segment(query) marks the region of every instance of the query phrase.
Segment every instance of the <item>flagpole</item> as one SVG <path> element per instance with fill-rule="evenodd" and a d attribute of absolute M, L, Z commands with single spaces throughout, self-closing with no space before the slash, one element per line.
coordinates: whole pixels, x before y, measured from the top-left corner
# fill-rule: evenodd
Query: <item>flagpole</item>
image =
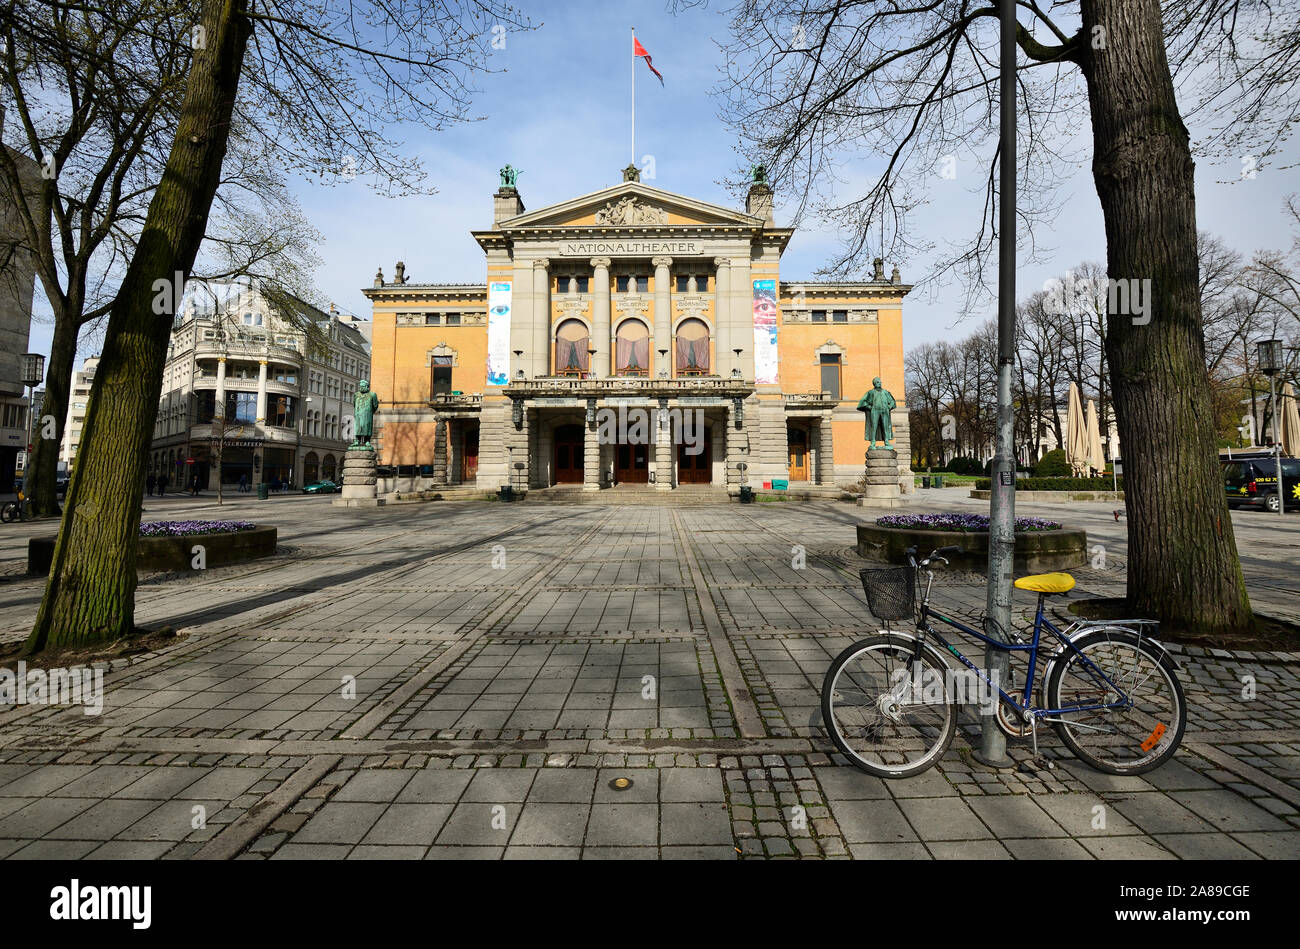
<path fill-rule="evenodd" d="M 633 55 L 632 60 L 632 165 L 637 164 L 637 57 Z M 632 26 L 632 47 L 636 49 L 637 41 L 637 27 Z"/>

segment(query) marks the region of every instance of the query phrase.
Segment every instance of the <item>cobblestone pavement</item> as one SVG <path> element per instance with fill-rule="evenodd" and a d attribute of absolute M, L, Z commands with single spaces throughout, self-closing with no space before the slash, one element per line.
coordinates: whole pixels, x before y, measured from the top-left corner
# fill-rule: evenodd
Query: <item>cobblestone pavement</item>
<path fill-rule="evenodd" d="M 829 659 L 874 624 L 857 581 L 853 528 L 865 512 L 836 503 L 618 507 L 459 502 L 394 505 L 372 512 L 333 509 L 326 498 L 238 499 L 219 509 L 211 500 L 150 500 L 147 517 L 249 517 L 280 526 L 281 549 L 273 559 L 195 574 L 144 576 L 137 599 L 138 623 L 175 626 L 187 634 L 173 648 L 120 661 L 107 674 L 103 713 L 36 705 L 0 710 L 0 857 L 179 858 L 955 858 L 1300 857 L 1300 655 L 1179 651 L 1191 718 L 1177 759 L 1145 777 L 1107 777 L 1078 764 L 1048 731 L 1039 740 L 1056 768 L 996 772 L 973 762 L 978 729 L 969 713 L 940 765 L 918 777 L 888 783 L 853 770 L 833 751 L 820 724 L 819 689 Z M 1300 619 L 1300 585 L 1295 574 L 1300 523 L 1244 512 L 1232 515 L 1252 596 L 1261 611 Z M 1072 505 L 1067 520 L 1088 528 L 1094 565 L 1076 572 L 1080 595 L 1115 595 L 1123 591 L 1124 526 L 1105 505 Z M 0 638 L 20 639 L 33 619 L 42 584 L 19 576 L 25 544 L 41 525 L 8 525 L 0 541 Z M 978 616 L 985 593 L 977 577 L 940 577 L 934 596 L 958 612 Z M 977 505 L 954 490 L 913 495 L 916 508 L 958 510 Z M 1061 517 L 1058 507 L 1021 505 L 1021 513 Z"/>

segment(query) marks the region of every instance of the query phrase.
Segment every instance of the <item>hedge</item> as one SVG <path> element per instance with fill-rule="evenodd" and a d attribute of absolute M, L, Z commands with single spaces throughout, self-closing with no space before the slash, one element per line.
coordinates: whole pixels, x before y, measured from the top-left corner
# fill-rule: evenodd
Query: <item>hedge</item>
<path fill-rule="evenodd" d="M 1077 490 L 1110 491 L 1115 489 L 1115 482 L 1109 477 L 1082 478 L 1062 477 L 1031 477 L 1027 478 L 1018 478 L 1015 483 L 1017 491 L 1072 491 Z M 991 479 L 980 479 L 975 484 L 975 490 L 991 490 Z M 1124 480 L 1122 476 L 1118 480 L 1118 490 L 1123 490 Z"/>

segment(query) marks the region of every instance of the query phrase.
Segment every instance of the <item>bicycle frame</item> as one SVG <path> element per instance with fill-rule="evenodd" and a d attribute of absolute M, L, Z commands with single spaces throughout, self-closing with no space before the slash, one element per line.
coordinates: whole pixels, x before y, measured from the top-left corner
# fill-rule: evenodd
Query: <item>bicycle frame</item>
<path fill-rule="evenodd" d="M 1045 616 L 1045 596 L 1039 593 L 1032 637 L 1028 643 L 1002 642 L 929 607 L 929 596 L 933 578 L 933 573 L 927 569 L 927 581 L 916 626 L 920 643 L 928 633 L 970 671 L 974 672 L 986 685 L 997 690 L 1002 700 L 1023 714 L 1038 718 L 1058 717 L 1063 714 L 1122 707 L 1131 703 L 1129 696 L 1073 644 L 1070 634 L 1087 627 L 1091 624 L 1072 624 L 1062 631 Z M 1119 701 L 1107 704 L 1077 705 L 1062 709 L 1032 709 L 1030 705 L 1036 673 L 1043 628 L 1050 630 L 1065 647 L 1078 655 L 1086 666 L 1119 695 Z M 990 679 L 982 669 L 964 655 L 929 623 L 932 616 L 941 622 L 976 638 L 988 646 L 1008 653 L 1029 652 L 1028 665 L 1022 700 L 1008 693 Z"/>

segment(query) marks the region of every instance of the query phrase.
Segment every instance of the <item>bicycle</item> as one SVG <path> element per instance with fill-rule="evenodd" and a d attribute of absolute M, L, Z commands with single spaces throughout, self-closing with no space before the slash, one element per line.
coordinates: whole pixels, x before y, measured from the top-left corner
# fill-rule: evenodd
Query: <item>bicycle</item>
<path fill-rule="evenodd" d="M 17 499 L 5 502 L 0 508 L 0 521 L 7 523 L 15 521 L 24 521 L 28 519 L 27 502 L 26 498 L 19 494 Z"/>
<path fill-rule="evenodd" d="M 918 564 L 915 547 L 907 549 L 908 566 L 868 568 L 859 571 L 870 611 L 886 628 L 843 649 L 826 672 L 821 696 L 823 719 L 836 746 L 859 769 L 884 778 L 904 778 L 923 772 L 943 756 L 956 733 L 959 677 L 980 691 L 981 701 L 996 705 L 996 725 L 1011 738 L 1032 737 L 1034 757 L 1038 757 L 1037 727 L 1049 721 L 1068 748 L 1080 759 L 1099 771 L 1119 775 L 1139 775 L 1160 766 L 1175 753 L 1187 725 L 1186 701 L 1175 663 L 1155 636 L 1159 625 L 1153 620 L 1078 621 L 1061 630 L 1043 614 L 1046 596 L 1068 592 L 1076 584 L 1069 574 L 1053 573 L 1021 577 L 1015 587 L 1039 593 L 1031 640 L 1014 633 L 1001 639 L 985 633 L 998 631 L 988 618 L 983 633 L 930 607 L 933 561 L 949 562 L 943 555 L 960 547 L 940 547 Z M 1018 690 L 1012 674 L 1006 691 L 934 629 L 932 618 L 1007 653 L 1028 652 L 1028 667 L 1024 687 Z M 1059 640 L 1044 664 L 1039 706 L 1034 704 L 1036 673 L 1045 628 Z M 890 622 L 915 619 L 916 633 L 890 629 Z M 919 570 L 925 569 L 925 586 L 918 610 L 914 594 Z M 954 656 L 967 671 L 952 667 L 945 656 Z"/>

